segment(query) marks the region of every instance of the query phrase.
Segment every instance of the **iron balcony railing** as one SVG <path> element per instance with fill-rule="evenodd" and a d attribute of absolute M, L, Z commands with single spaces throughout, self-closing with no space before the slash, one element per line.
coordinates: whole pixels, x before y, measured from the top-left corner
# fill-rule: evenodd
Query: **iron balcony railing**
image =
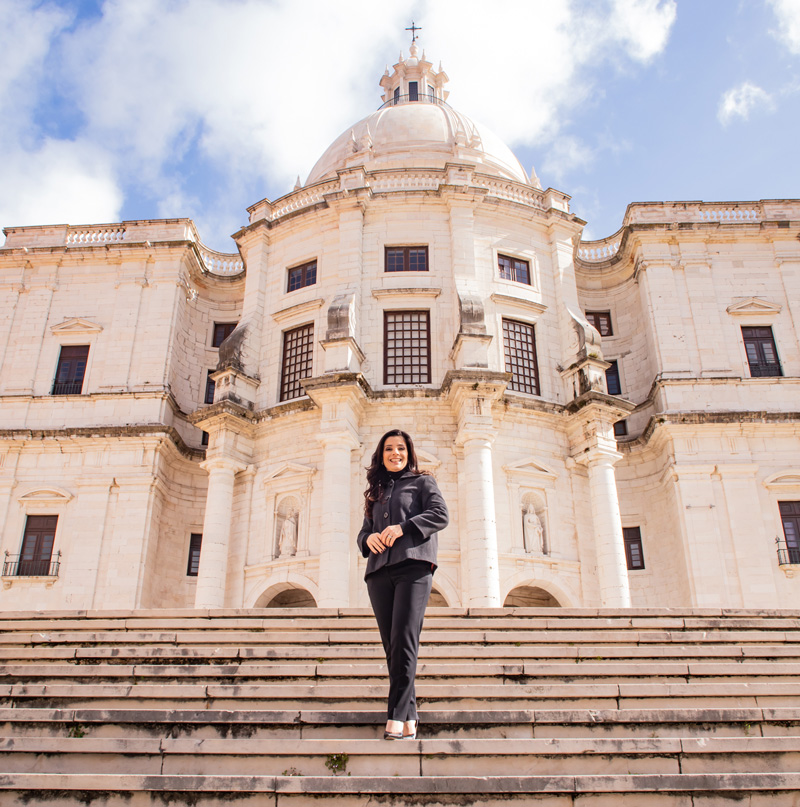
<path fill-rule="evenodd" d="M 67 382 L 54 382 L 51 394 L 54 395 L 62 395 L 81 394 L 82 390 L 83 381 Z"/>
<path fill-rule="evenodd" d="M 420 93 L 412 94 L 399 95 L 391 98 L 379 107 L 379 109 L 411 103 L 428 103 L 450 108 L 448 104 L 439 98 L 432 94 Z"/>
<path fill-rule="evenodd" d="M 58 577 L 60 565 L 61 552 L 59 551 L 52 557 L 48 559 L 37 559 L 25 558 L 21 555 L 12 555 L 6 550 L 2 576 L 12 576 L 29 577 L 33 576 Z"/>
<path fill-rule="evenodd" d="M 800 547 L 787 545 L 787 541 L 776 538 L 776 541 L 779 566 L 800 564 Z"/>

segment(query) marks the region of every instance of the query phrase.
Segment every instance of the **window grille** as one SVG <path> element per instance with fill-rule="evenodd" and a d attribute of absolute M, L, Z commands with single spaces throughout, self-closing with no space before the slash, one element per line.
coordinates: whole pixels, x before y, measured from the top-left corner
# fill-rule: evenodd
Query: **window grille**
<path fill-rule="evenodd" d="M 234 331 L 238 323 L 234 322 L 232 323 L 214 323 L 214 327 L 212 341 L 212 347 L 219 348 L 224 340 Z"/>
<path fill-rule="evenodd" d="M 19 576 L 57 576 L 60 552 L 54 566 L 52 560 L 54 540 L 59 516 L 35 516 L 29 515 L 26 520 L 21 551 L 16 561 L 10 561 L 7 555 L 6 566 L 14 563 L 16 567 L 3 574 L 13 574 Z"/>
<path fill-rule="evenodd" d="M 509 386 L 511 390 L 537 395 L 539 394 L 539 385 L 534 326 L 529 324 L 507 319 L 502 319 L 504 348 L 505 368 L 512 376 Z"/>
<path fill-rule="evenodd" d="M 779 508 L 784 534 L 784 541 L 777 540 L 779 565 L 800 564 L 800 501 L 779 502 Z"/>
<path fill-rule="evenodd" d="M 393 385 L 430 383 L 430 323 L 428 311 L 386 311 L 384 315 L 384 383 Z"/>
<path fill-rule="evenodd" d="M 309 324 L 284 332 L 280 400 L 285 401 L 300 397 L 305 394 L 300 382 L 302 378 L 310 377 L 312 369 L 313 332 L 314 328 L 313 324 Z"/>
<path fill-rule="evenodd" d="M 202 542 L 202 534 L 192 533 L 190 537 L 190 541 L 187 568 L 187 576 L 198 576 L 200 557 Z"/>
<path fill-rule="evenodd" d="M 612 365 L 605 371 L 607 386 L 607 390 L 609 395 L 620 395 L 622 394 L 619 368 L 617 360 L 608 362 Z"/>

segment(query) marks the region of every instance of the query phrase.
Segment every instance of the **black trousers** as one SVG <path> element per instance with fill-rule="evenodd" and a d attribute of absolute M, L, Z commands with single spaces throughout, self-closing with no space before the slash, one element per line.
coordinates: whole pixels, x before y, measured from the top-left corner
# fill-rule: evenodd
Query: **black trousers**
<path fill-rule="evenodd" d="M 432 586 L 432 568 L 430 562 L 410 560 L 394 565 L 385 566 L 366 578 L 370 601 L 377 621 L 386 657 L 389 675 L 389 689 L 387 719 L 403 721 L 417 720 L 416 697 L 414 688 L 420 636 L 425 612 Z"/>

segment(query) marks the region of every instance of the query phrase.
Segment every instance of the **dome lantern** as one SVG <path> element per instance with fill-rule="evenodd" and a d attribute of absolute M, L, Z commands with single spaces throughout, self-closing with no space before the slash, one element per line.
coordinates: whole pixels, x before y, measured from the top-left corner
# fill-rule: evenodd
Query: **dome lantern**
<path fill-rule="evenodd" d="M 393 67 L 393 72 L 390 76 L 387 69 L 380 81 L 380 85 L 384 91 L 382 98 L 385 106 L 416 102 L 441 103 L 447 99 L 449 92 L 444 90 L 444 86 L 449 80 L 447 75 L 441 68 L 441 63 L 438 71 L 433 69 L 432 63 L 426 60 L 424 50 L 421 54 L 415 40 L 410 46 L 409 57 L 405 60 L 401 52 L 399 60 Z"/>

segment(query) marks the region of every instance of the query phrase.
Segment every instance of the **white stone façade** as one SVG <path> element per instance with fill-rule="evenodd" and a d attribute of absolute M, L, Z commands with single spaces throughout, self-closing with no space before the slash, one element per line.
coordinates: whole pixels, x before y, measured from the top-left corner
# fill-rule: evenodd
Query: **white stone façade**
<path fill-rule="evenodd" d="M 800 587 L 791 546 L 776 551 L 787 538 L 779 504 L 800 501 L 800 201 L 631 204 L 619 232 L 603 242 L 581 242 L 584 222 L 570 212 L 569 197 L 528 178 L 507 149 L 445 103 L 445 76 L 415 51 L 382 80 L 385 105 L 334 142 L 304 185 L 276 202 L 259 201 L 235 238 L 239 256 L 206 250 L 189 220 L 123 222 L 114 225 L 8 228 L 0 259 L 0 547 L 6 554 L 0 608 L 16 609 L 210 608 L 313 603 L 321 607 L 366 606 L 363 565 L 354 543 L 363 510 L 364 469 L 382 432 L 400 426 L 414 436 L 422 464 L 435 475 L 451 510 L 451 525 L 440 535 L 440 567 L 435 576 L 436 602 L 477 607 L 508 603 L 589 606 L 799 607 Z M 386 384 L 385 312 L 426 311 L 429 323 L 430 381 Z M 537 392 L 516 391 L 505 351 L 504 320 L 534 327 Z M 58 516 L 50 565 L 44 574 L 20 573 L 26 525 L 30 516 Z M 285 333 L 311 325 L 310 363 L 297 395 L 281 401 Z M 767 328 L 774 342 L 780 374 L 754 377 L 743 334 Z M 55 383 L 63 347 L 89 347 L 80 391 L 61 395 Z M 386 247 L 427 247 L 427 270 L 386 272 Z M 638 526 L 645 568 L 629 569 L 622 530 Z M 289 270 L 315 262 L 315 282 L 289 291 Z M 530 283 L 499 276 L 504 258 L 528 263 Z M 191 534 L 203 534 L 198 566 L 189 574 Z M 602 337 L 585 312 L 607 314 L 612 332 Z M 212 346 L 216 324 L 237 324 L 219 348 Z M 615 361 L 621 394 L 608 395 L 605 378 Z M 214 403 L 205 404 L 209 372 L 214 383 Z M 539 527 L 525 527 L 531 511 Z"/>

